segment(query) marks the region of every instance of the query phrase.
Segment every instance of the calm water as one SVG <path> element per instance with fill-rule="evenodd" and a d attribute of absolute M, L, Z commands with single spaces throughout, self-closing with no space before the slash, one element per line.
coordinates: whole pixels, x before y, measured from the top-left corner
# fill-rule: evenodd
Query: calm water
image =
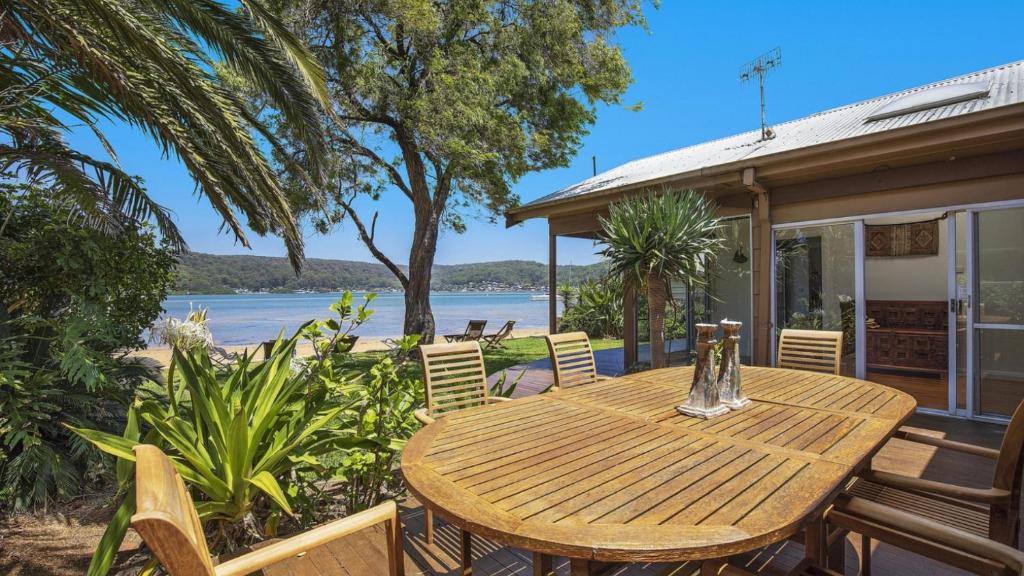
<path fill-rule="evenodd" d="M 288 335 L 308 319 L 332 317 L 329 305 L 341 296 L 337 293 L 319 294 L 271 294 L 170 296 L 163 304 L 166 314 L 178 318 L 185 318 L 191 306 L 209 308 L 208 321 L 216 342 L 221 345 L 245 345 L 275 338 L 282 327 Z M 516 320 L 516 328 L 546 328 L 547 324 L 547 301 L 530 301 L 530 293 L 440 293 L 433 293 L 431 300 L 438 334 L 461 333 L 469 319 L 487 319 L 489 332 L 497 331 L 506 320 Z M 402 294 L 379 294 L 371 305 L 374 313 L 369 321 L 357 330 L 356 334 L 369 337 L 397 336 L 403 332 L 404 302 Z M 361 302 L 361 294 L 356 294 L 355 302 Z"/>

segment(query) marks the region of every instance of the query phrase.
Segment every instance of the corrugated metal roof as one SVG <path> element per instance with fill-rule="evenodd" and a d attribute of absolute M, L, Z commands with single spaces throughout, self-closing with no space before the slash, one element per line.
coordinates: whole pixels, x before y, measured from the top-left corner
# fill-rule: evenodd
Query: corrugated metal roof
<path fill-rule="evenodd" d="M 1024 102 L 1024 60 L 1022 60 L 829 110 L 772 126 L 776 137 L 761 141 L 760 129 L 663 153 L 632 161 L 526 204 L 522 208 L 530 207 L 663 179 L 676 175 L 747 159 L 762 158 L 770 155 L 972 113 Z M 909 95 L 914 95 L 913 100 L 920 100 L 919 94 L 934 88 L 958 84 L 990 83 L 988 96 L 873 120 L 869 120 L 878 111 Z"/>

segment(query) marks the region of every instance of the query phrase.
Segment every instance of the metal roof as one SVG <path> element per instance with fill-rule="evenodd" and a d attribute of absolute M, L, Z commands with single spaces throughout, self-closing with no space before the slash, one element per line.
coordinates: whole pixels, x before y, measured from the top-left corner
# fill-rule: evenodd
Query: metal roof
<path fill-rule="evenodd" d="M 1024 60 L 1022 60 L 817 113 L 806 117 L 770 126 L 776 137 L 762 141 L 759 129 L 635 160 L 523 205 L 520 209 L 556 202 L 659 180 L 677 175 L 748 159 L 757 159 L 775 154 L 959 116 L 1024 102 Z M 965 84 L 976 86 L 981 83 L 989 84 L 988 95 L 945 103 L 940 97 L 936 102 L 937 106 L 920 109 L 920 104 L 908 106 L 908 113 L 887 116 L 886 109 L 899 108 L 897 101 L 906 98 L 918 102 L 928 97 L 922 94 L 936 88 Z M 949 91 L 940 89 L 937 94 Z"/>

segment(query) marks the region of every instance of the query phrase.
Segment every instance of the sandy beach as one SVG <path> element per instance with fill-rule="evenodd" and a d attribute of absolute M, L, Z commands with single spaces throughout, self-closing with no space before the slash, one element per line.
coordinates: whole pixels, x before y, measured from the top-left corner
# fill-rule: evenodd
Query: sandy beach
<path fill-rule="evenodd" d="M 167 347 L 151 347 L 134 353 L 134 356 L 153 358 L 166 366 L 169 362 L 172 351 Z M 352 352 L 366 352 L 387 350 L 388 348 L 383 342 L 384 338 L 359 338 Z M 520 338 L 540 336 L 547 334 L 549 330 L 540 328 L 514 329 L 511 338 Z M 254 351 L 260 347 L 259 342 L 245 345 L 234 345 L 222 346 L 227 352 L 240 353 L 246 350 Z M 312 346 L 308 343 L 300 343 L 297 348 L 297 353 L 302 356 L 312 355 Z"/>

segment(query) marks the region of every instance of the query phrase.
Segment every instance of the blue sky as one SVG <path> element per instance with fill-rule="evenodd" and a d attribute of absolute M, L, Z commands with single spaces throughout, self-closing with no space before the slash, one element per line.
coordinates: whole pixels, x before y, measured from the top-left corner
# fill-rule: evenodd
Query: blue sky
<path fill-rule="evenodd" d="M 741 64 L 776 45 L 783 49 L 783 66 L 767 81 L 768 122 L 780 122 L 860 100 L 1024 58 L 1024 44 L 1020 40 L 1020 25 L 1024 20 L 1024 1 L 954 2 L 687 2 L 664 0 L 660 10 L 648 9 L 649 30 L 625 29 L 618 36 L 636 80 L 624 98 L 627 105 L 642 101 L 642 111 L 634 112 L 618 106 L 601 108 L 596 122 L 571 166 L 526 176 L 514 188 L 526 202 L 591 176 L 591 157 L 596 155 L 599 172 L 633 159 L 759 127 L 756 84 L 741 85 L 736 76 Z M 143 177 L 153 197 L 172 209 L 190 247 L 195 251 L 225 254 L 285 255 L 284 245 L 279 238 L 251 236 L 251 252 L 220 231 L 221 221 L 204 198 L 195 196 L 189 174 L 173 159 L 161 158 L 159 150 L 143 135 L 130 127 L 114 125 L 105 130 L 127 171 Z M 463 236 L 445 231 L 439 244 L 437 262 L 443 264 L 518 259 L 547 261 L 547 222 L 538 219 L 510 229 L 481 220 L 469 220 L 469 229 Z M 407 199 L 396 191 L 381 198 L 378 237 L 383 251 L 402 263 L 407 259 L 413 218 Z M 307 257 L 374 261 L 348 225 L 325 237 L 307 231 Z M 564 239 L 559 242 L 559 264 L 595 261 L 590 241 Z M 89 134 L 78 130 L 71 138 L 73 144 L 102 157 L 102 149 Z"/>

